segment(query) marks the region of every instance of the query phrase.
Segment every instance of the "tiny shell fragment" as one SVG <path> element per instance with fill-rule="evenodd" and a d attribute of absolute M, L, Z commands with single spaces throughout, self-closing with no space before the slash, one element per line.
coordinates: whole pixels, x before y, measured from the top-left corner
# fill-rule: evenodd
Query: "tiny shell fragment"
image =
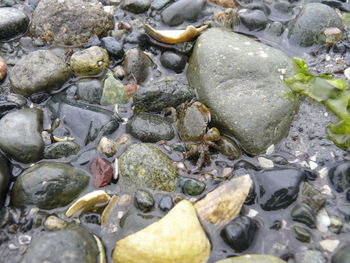
<path fill-rule="evenodd" d="M 207 25 L 203 26 L 199 28 L 195 28 L 194 26 L 189 26 L 184 30 L 157 30 L 146 24 L 145 26 L 144 24 L 145 31 L 147 34 L 156 40 L 160 42 L 170 44 L 174 44 L 183 42 L 187 42 L 192 40 L 196 37 L 204 30 L 207 28 Z"/>
<path fill-rule="evenodd" d="M 101 190 L 97 190 L 97 191 L 92 192 L 85 195 L 80 198 L 70 206 L 66 213 L 67 218 L 68 217 L 75 216 L 79 216 L 82 212 L 93 211 L 108 204 L 110 197 L 105 191 Z"/>

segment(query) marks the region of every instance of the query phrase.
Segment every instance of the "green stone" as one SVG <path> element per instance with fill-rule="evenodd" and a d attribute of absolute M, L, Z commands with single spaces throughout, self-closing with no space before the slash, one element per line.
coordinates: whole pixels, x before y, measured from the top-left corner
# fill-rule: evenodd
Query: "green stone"
<path fill-rule="evenodd" d="M 78 144 L 74 142 L 58 142 L 52 144 L 45 147 L 44 152 L 44 158 L 47 159 L 56 159 L 66 157 L 77 154 L 79 152 L 80 148 L 79 144 Z"/>
<path fill-rule="evenodd" d="M 108 74 L 108 76 L 104 83 L 104 88 L 102 94 L 101 101 L 100 99 L 100 104 L 104 106 L 118 104 L 118 105 L 123 104 L 125 104 L 129 102 L 126 91 L 124 88 L 124 86 L 120 81 L 115 78 L 114 78 L 112 74 Z"/>

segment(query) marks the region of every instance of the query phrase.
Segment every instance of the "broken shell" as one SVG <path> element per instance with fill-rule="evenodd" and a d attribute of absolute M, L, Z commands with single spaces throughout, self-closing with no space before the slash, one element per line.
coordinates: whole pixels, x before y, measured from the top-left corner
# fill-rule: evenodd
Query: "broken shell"
<path fill-rule="evenodd" d="M 117 202 L 119 198 L 117 195 L 113 195 L 110 200 L 108 204 L 102 213 L 101 218 L 101 225 L 104 225 L 106 222 L 113 208 Z"/>
<path fill-rule="evenodd" d="M 257 263 L 255 262 L 264 263 L 286 263 L 286 262 L 276 257 L 268 255 L 245 255 L 241 256 L 224 259 L 216 262 L 214 263 Z"/>
<path fill-rule="evenodd" d="M 116 158 L 114 162 L 114 170 L 113 179 L 116 180 L 118 179 L 119 175 L 119 168 L 118 159 Z"/>
<path fill-rule="evenodd" d="M 99 252 L 99 258 L 98 263 L 104 263 L 108 262 L 106 260 L 105 250 L 103 245 L 100 239 L 95 235 L 92 236 L 95 238 L 96 242 Z"/>
<path fill-rule="evenodd" d="M 210 243 L 196 215 L 196 211 L 190 202 L 184 200 L 179 203 L 161 219 L 142 230 L 123 239 L 117 242 L 112 257 L 114 263 L 160 263 L 164 262 L 171 263 L 202 263 L 207 262 L 210 252 Z"/>
<path fill-rule="evenodd" d="M 53 136 L 54 141 L 58 142 L 62 142 L 73 141 L 76 139 L 73 137 L 62 137 L 62 138 L 55 136 Z"/>
<path fill-rule="evenodd" d="M 108 204 L 110 197 L 106 192 L 102 190 L 98 190 L 87 194 L 83 196 L 80 198 L 70 206 L 66 213 L 66 216 L 69 217 L 74 216 L 72 215 L 78 216 L 83 212 L 96 210 L 96 209 L 104 206 Z"/>
<path fill-rule="evenodd" d="M 153 28 L 149 25 L 145 24 L 144 27 L 147 34 L 156 40 L 163 43 L 170 44 L 174 44 L 183 42 L 187 42 L 192 40 L 196 37 L 204 30 L 209 26 L 206 25 L 199 28 L 195 28 L 194 26 L 189 26 L 184 30 L 157 30 Z"/>
<path fill-rule="evenodd" d="M 198 216 L 202 221 L 217 225 L 218 226 L 222 226 L 226 224 L 236 216 L 240 213 L 241 208 L 248 195 L 252 185 L 252 181 L 249 175 L 247 174 L 242 176 L 233 178 L 229 181 L 224 183 L 213 191 L 207 194 L 205 198 L 197 202 L 195 206 Z"/>

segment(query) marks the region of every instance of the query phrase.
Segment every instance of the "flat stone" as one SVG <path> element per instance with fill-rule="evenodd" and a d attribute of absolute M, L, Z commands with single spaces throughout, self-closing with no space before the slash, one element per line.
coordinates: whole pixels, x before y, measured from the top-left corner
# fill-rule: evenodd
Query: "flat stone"
<path fill-rule="evenodd" d="M 49 91 L 60 87 L 67 81 L 70 76 L 70 70 L 64 61 L 49 50 L 39 50 L 28 54 L 19 61 L 16 64 L 10 72 L 10 80 L 15 92 L 23 95 L 28 96 L 36 92 L 45 91 Z"/>
<path fill-rule="evenodd" d="M 10 157 L 19 162 L 28 163 L 35 162 L 41 159 L 44 147 L 44 143 L 41 135 L 43 114 L 41 110 L 37 109 L 23 109 L 11 112 L 4 116 L 0 121 L 0 148 Z"/>
<path fill-rule="evenodd" d="M 297 99 L 293 96 L 282 80 L 283 72 L 293 72 L 293 63 L 285 54 L 280 51 L 257 42 L 242 35 L 220 29 L 216 28 L 208 30 L 201 35 L 197 41 L 189 63 L 188 76 L 190 86 L 196 89 L 199 100 L 209 108 L 213 117 L 214 125 L 222 131 L 236 138 L 248 153 L 257 154 L 264 152 L 272 144 L 279 142 L 288 132 L 292 118 L 298 107 Z"/>

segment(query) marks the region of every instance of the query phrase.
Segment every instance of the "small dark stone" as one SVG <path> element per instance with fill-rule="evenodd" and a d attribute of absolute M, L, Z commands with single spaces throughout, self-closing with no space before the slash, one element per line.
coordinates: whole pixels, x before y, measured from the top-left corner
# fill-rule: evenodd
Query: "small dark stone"
<path fill-rule="evenodd" d="M 184 178 L 184 183 L 183 181 L 182 189 L 183 193 L 187 194 L 188 195 L 195 196 L 199 195 L 204 191 L 206 186 L 205 183 L 204 183 L 192 178 Z"/>
<path fill-rule="evenodd" d="M 281 156 L 277 155 L 276 156 L 272 156 L 271 161 L 273 161 L 274 164 L 282 165 L 286 165 L 288 164 L 288 160 L 285 158 Z"/>
<path fill-rule="evenodd" d="M 124 54 L 123 44 L 122 44 L 114 38 L 112 37 L 106 37 L 102 38 L 102 44 L 103 46 L 113 58 L 119 60 L 123 58 Z"/>
<path fill-rule="evenodd" d="M 329 178 L 332 184 L 337 192 L 343 192 L 350 187 L 350 162 L 345 162 L 331 168 L 328 173 Z"/>
<path fill-rule="evenodd" d="M 277 221 L 274 221 L 272 225 L 271 224 L 270 229 L 276 230 L 280 230 L 282 226 L 282 222 L 279 220 L 275 220 Z"/>
<path fill-rule="evenodd" d="M 225 136 L 221 136 L 221 139 L 216 143 L 220 152 L 221 153 L 226 156 L 230 159 L 232 160 L 236 159 L 241 156 L 241 151 L 239 147 L 236 142 L 231 139 L 230 138 Z"/>
<path fill-rule="evenodd" d="M 172 125 L 171 121 L 168 119 L 157 115 L 146 113 L 140 113 L 135 116 L 127 123 L 126 128 L 127 132 L 139 139 L 143 142 L 157 142 L 161 140 L 171 140 L 175 135 Z"/>
<path fill-rule="evenodd" d="M 231 221 L 228 225 L 224 227 L 220 234 L 226 243 L 237 252 L 241 252 L 247 249 L 252 243 L 257 230 L 257 225 L 255 221 L 250 218 L 246 216 L 239 216 Z"/>
<path fill-rule="evenodd" d="M 346 193 L 346 197 L 347 201 L 349 201 L 350 203 L 350 189 L 348 189 Z"/>
<path fill-rule="evenodd" d="M 291 214 L 292 219 L 295 221 L 303 223 L 308 226 L 308 227 L 313 228 L 316 226 L 316 218 L 314 214 L 308 206 L 304 204 L 298 204 L 292 209 Z"/>
<path fill-rule="evenodd" d="M 37 92 L 39 93 L 35 93 L 30 96 L 31 101 L 36 104 L 40 104 L 44 102 L 49 99 L 50 96 L 51 95 L 45 92 Z"/>
<path fill-rule="evenodd" d="M 306 242 L 304 243 L 310 242 L 311 238 L 311 236 L 310 232 L 303 227 L 299 226 L 295 226 L 293 227 L 296 239 L 302 242 Z"/>
<path fill-rule="evenodd" d="M 153 0 L 122 0 L 120 7 L 125 10 L 137 14 L 142 13 L 148 10 Z"/>
<path fill-rule="evenodd" d="M 77 143 L 73 142 L 67 142 L 69 141 L 65 142 L 59 142 L 51 144 L 45 147 L 44 152 L 44 158 L 47 159 L 57 159 L 74 155 L 78 153 L 80 149 L 80 147 Z"/>
<path fill-rule="evenodd" d="M 165 68 L 170 69 L 176 72 L 177 73 L 181 73 L 184 69 L 186 65 L 187 59 L 188 58 L 184 55 L 178 54 L 171 52 L 166 51 L 161 55 L 160 60 L 161 63 Z"/>
<path fill-rule="evenodd" d="M 264 12 L 260 10 L 252 10 L 250 11 L 249 11 L 239 14 L 239 17 L 243 25 L 244 24 L 249 30 L 253 31 L 257 31 L 261 30 L 265 28 L 268 22 L 268 20 Z"/>
<path fill-rule="evenodd" d="M 100 225 L 101 223 L 101 218 L 99 214 L 83 214 L 81 218 L 81 221 L 84 223 Z"/>
<path fill-rule="evenodd" d="M 174 205 L 172 197 L 168 195 L 166 195 L 162 197 L 159 203 L 159 208 L 163 211 L 165 212 L 170 210 L 172 209 Z"/>
<path fill-rule="evenodd" d="M 154 207 L 155 203 L 154 199 L 151 193 L 145 190 L 137 190 L 135 193 L 134 199 L 135 203 L 135 206 L 143 212 L 148 212 Z"/>

